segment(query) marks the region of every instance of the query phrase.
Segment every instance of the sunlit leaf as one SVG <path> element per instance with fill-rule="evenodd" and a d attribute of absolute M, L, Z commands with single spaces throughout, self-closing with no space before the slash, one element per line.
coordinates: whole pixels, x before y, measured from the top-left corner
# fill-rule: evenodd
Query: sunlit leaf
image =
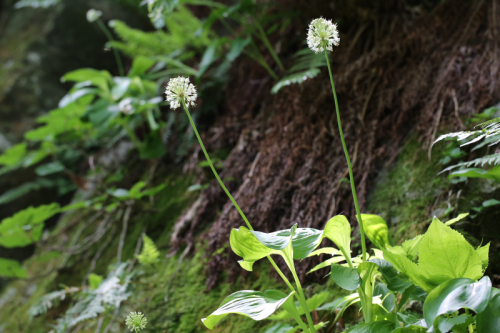
<path fill-rule="evenodd" d="M 381 248 L 386 248 L 389 246 L 394 246 L 388 230 L 387 223 L 380 216 L 369 214 L 361 214 L 365 234 L 376 247 Z"/>
<path fill-rule="evenodd" d="M 14 260 L 2 258 L 0 258 L 0 276 L 4 277 L 17 278 L 26 278 L 27 274 L 25 270 L 20 264 L 20 263 Z"/>
<path fill-rule="evenodd" d="M 476 324 L 477 332 L 486 333 L 495 333 L 500 332 L 500 290 L 495 288 L 491 288 L 490 298 L 486 307 L 484 310 L 476 315 Z"/>
<path fill-rule="evenodd" d="M 331 240 L 339 249 L 343 252 L 344 256 L 348 256 L 350 259 L 350 250 L 351 232 L 351 228 L 349 223 L 346 217 L 342 215 L 338 215 L 330 219 L 327 223 L 324 230 L 324 236 Z"/>
<path fill-rule="evenodd" d="M 447 281 L 430 292 L 424 304 L 423 310 L 426 323 L 428 327 L 432 327 L 435 323 L 435 319 L 442 314 L 450 314 L 463 308 L 471 309 L 477 313 L 481 313 L 486 307 L 490 299 L 491 287 L 491 280 L 486 276 L 476 283 L 472 279 L 460 278 Z"/>
<path fill-rule="evenodd" d="M 449 226 L 459 221 L 460 221 L 466 217 L 469 216 L 469 213 L 463 213 L 461 214 L 455 218 L 450 220 L 446 222 L 445 221 L 445 225 Z"/>
<path fill-rule="evenodd" d="M 327 248 L 322 248 L 314 251 L 309 254 L 308 257 L 310 257 L 322 254 L 327 254 L 334 255 L 340 252 L 339 250 L 331 247 L 325 247 Z"/>
<path fill-rule="evenodd" d="M 361 280 L 360 276 L 355 268 L 346 267 L 332 263 L 331 268 L 331 276 L 337 285 L 346 290 L 351 290 L 349 291 L 356 290 L 361 284 Z"/>
<path fill-rule="evenodd" d="M 234 293 L 229 296 L 220 304 L 219 308 L 206 318 L 201 319 L 203 323 L 208 329 L 213 329 L 216 324 L 223 318 L 229 314 L 240 314 L 251 318 L 257 321 L 262 320 L 268 317 L 278 309 L 293 293 L 287 295 L 282 292 L 275 290 L 268 290 L 263 293 L 256 291 L 245 290 Z"/>
<path fill-rule="evenodd" d="M 308 272 L 308 274 L 318 270 L 326 267 L 330 267 L 331 265 L 345 260 L 346 259 L 342 256 L 334 256 L 334 257 L 327 260 L 319 264 L 313 268 Z"/>
<path fill-rule="evenodd" d="M 321 242 L 323 238 L 323 231 L 311 228 L 297 228 L 292 239 L 293 253 L 294 259 L 303 259 L 309 256 L 312 252 Z"/>

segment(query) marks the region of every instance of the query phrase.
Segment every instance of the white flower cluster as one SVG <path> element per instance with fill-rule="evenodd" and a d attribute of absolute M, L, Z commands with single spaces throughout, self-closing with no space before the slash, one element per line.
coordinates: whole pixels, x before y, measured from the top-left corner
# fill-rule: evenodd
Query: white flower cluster
<path fill-rule="evenodd" d="M 182 103 L 183 99 L 187 107 L 194 106 L 197 98 L 197 94 L 195 86 L 189 82 L 189 78 L 179 77 L 170 80 L 166 89 L 166 99 L 170 104 L 171 109 L 177 109 Z"/>
<path fill-rule="evenodd" d="M 138 332 L 145 328 L 147 324 L 147 320 L 141 312 L 132 312 L 127 316 L 126 320 L 126 324 L 130 331 L 133 332 Z"/>
<path fill-rule="evenodd" d="M 86 14 L 87 21 L 91 23 L 96 21 L 102 14 L 102 12 L 98 10 L 92 9 L 90 9 Z"/>
<path fill-rule="evenodd" d="M 332 20 L 327 20 L 323 18 L 319 18 L 312 21 L 309 26 L 308 34 L 307 39 L 308 46 L 313 52 L 318 53 L 323 52 L 325 48 L 329 51 L 333 50 L 333 45 L 338 46 L 340 41 L 339 35 L 336 24 L 332 23 Z"/>

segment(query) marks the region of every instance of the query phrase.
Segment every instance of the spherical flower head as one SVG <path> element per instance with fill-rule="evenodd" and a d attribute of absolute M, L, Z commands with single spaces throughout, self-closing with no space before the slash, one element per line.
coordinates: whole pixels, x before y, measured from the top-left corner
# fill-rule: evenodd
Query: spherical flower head
<path fill-rule="evenodd" d="M 96 21 L 102 14 L 102 12 L 98 10 L 92 9 L 91 9 L 87 11 L 86 15 L 87 21 L 91 23 Z"/>
<path fill-rule="evenodd" d="M 340 41 L 338 32 L 337 27 L 331 20 L 327 20 L 323 18 L 319 18 L 312 21 L 309 26 L 308 34 L 307 39 L 308 47 L 316 53 L 324 52 L 325 48 L 329 51 L 333 51 L 333 45 L 338 46 Z"/>
<path fill-rule="evenodd" d="M 166 99 L 170 104 L 171 109 L 177 109 L 182 103 L 183 99 L 187 107 L 195 105 L 197 94 L 195 86 L 189 82 L 189 78 L 179 77 L 170 80 L 166 89 Z"/>
<path fill-rule="evenodd" d="M 136 332 L 140 331 L 146 327 L 147 321 L 147 320 L 141 312 L 132 312 L 127 316 L 126 320 L 126 324 L 129 330 L 133 332 L 135 331 Z"/>

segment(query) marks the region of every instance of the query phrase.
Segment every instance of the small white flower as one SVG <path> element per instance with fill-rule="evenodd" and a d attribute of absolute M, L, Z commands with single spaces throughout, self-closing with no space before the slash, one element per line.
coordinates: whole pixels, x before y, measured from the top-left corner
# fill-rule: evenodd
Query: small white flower
<path fill-rule="evenodd" d="M 333 45 L 338 46 L 340 41 L 338 32 L 337 27 L 331 20 L 327 20 L 323 18 L 319 18 L 314 20 L 310 23 L 308 32 L 307 41 L 309 48 L 316 53 L 323 52 L 325 48 L 329 51 L 333 50 Z"/>
<path fill-rule="evenodd" d="M 183 99 L 187 107 L 195 105 L 197 94 L 195 86 L 189 82 L 189 78 L 179 77 L 170 80 L 166 89 L 166 99 L 170 104 L 171 109 L 175 109 L 181 106 Z"/>
<path fill-rule="evenodd" d="M 136 332 L 140 331 L 145 328 L 147 324 L 147 320 L 141 312 L 132 312 L 127 316 L 126 320 L 126 324 L 130 331 L 132 332 Z"/>
<path fill-rule="evenodd" d="M 102 12 L 98 10 L 92 9 L 91 9 L 87 11 L 86 15 L 87 21 L 91 23 L 96 21 L 101 15 L 102 17 Z"/>

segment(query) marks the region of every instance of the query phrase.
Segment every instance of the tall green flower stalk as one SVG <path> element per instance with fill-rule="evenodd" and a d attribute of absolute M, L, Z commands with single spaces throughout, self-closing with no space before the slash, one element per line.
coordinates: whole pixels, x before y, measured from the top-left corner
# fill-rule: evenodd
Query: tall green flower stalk
<path fill-rule="evenodd" d="M 363 223 L 358 201 L 350 157 L 344 138 L 336 92 L 330 63 L 328 55 L 328 51 L 332 51 L 334 46 L 338 46 L 340 42 L 337 26 L 330 20 L 320 18 L 312 21 L 309 26 L 307 41 L 309 48 L 316 53 L 324 52 L 328 68 L 335 105 L 339 134 L 344 152 L 348 168 L 353 200 L 355 206 L 356 214 L 360 229 L 363 262 L 367 260 L 367 256 L 365 235 Z M 372 322 L 372 300 L 367 298 L 360 288 L 359 292 L 363 307 L 363 312 L 366 322 Z M 349 265 L 352 269 L 352 264 Z"/>
<path fill-rule="evenodd" d="M 190 83 L 188 78 L 179 77 L 170 80 L 166 90 L 167 100 L 169 102 L 172 109 L 176 109 L 182 104 L 183 107 L 208 163 L 214 175 L 222 188 L 237 210 L 249 229 L 253 231 L 254 230 L 247 218 L 231 194 L 228 190 L 219 176 L 208 154 L 194 122 L 188 108 L 190 106 L 194 106 L 197 96 L 196 89 L 193 84 Z M 306 302 L 304 293 L 297 275 L 292 265 L 291 270 L 295 280 L 297 288 L 297 291 L 269 255 L 267 258 L 291 291 L 295 291 L 295 294 L 301 305 L 304 309 L 308 323 L 309 333 L 315 333 L 316 331 Z"/>

